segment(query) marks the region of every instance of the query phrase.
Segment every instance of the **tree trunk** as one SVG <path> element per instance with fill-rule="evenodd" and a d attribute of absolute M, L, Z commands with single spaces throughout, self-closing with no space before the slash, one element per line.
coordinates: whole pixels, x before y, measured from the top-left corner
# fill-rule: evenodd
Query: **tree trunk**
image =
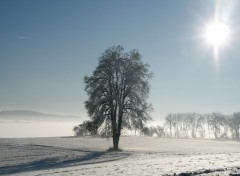
<path fill-rule="evenodd" d="M 116 122 L 116 118 L 115 115 L 112 119 L 112 133 L 113 137 L 112 135 L 113 139 L 113 148 L 114 150 L 118 150 L 119 139 L 119 135 L 117 126 Z"/>
<path fill-rule="evenodd" d="M 121 134 L 122 122 L 122 113 L 120 109 L 119 112 L 119 116 L 117 125 L 115 122 L 115 124 L 117 128 L 114 129 L 116 129 L 113 134 L 113 142 L 114 150 L 118 150 L 119 148 L 118 149 L 119 139 Z"/>
<path fill-rule="evenodd" d="M 170 122 L 170 138 L 172 138 L 172 124 Z"/>
<path fill-rule="evenodd" d="M 119 140 L 119 136 L 120 135 L 117 134 L 113 135 L 113 148 L 114 150 L 118 150 L 119 148 L 118 149 Z"/>
<path fill-rule="evenodd" d="M 240 127 L 236 128 L 236 139 L 239 139 L 239 128 Z"/>

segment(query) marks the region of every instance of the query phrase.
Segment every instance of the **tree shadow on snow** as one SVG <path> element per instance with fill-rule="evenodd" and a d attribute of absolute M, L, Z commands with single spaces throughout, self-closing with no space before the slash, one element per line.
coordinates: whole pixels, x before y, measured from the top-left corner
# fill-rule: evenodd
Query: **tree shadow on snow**
<path fill-rule="evenodd" d="M 85 153 L 85 155 L 76 157 L 77 158 L 69 158 L 69 160 L 66 156 L 52 157 L 46 158 L 39 160 L 37 160 L 30 162 L 17 165 L 6 166 L 4 167 L 0 167 L 0 175 L 5 175 L 17 173 L 36 171 L 42 170 L 53 169 L 83 165 L 95 164 L 100 163 L 109 162 L 123 159 L 129 156 L 130 154 L 131 153 L 113 152 L 105 151 L 101 152 L 84 150 L 76 149 L 61 148 L 62 150 L 67 150 L 83 152 Z M 39 146 L 49 148 L 56 148 L 56 150 L 61 149 L 58 147 L 47 146 L 39 145 L 33 145 L 35 146 Z"/>

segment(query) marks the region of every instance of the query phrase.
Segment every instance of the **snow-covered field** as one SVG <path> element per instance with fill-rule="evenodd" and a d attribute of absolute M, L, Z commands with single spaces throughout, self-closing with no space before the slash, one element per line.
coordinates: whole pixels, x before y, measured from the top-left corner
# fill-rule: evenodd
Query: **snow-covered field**
<path fill-rule="evenodd" d="M 31 175 L 37 176 L 54 175 L 71 175 L 75 176 L 84 175 L 92 175 L 96 176 L 109 175 L 147 175 L 151 176 L 156 175 L 227 175 L 231 174 L 236 176 L 240 171 L 240 141 L 234 141 L 201 140 L 185 139 L 173 139 L 144 137 L 126 136 L 120 138 L 120 146 L 123 152 L 110 152 L 106 150 L 112 146 L 112 140 L 102 139 L 104 138 L 80 137 L 46 138 L 32 138 L 0 139 L 0 175 L 22 175 L 26 176 Z"/>

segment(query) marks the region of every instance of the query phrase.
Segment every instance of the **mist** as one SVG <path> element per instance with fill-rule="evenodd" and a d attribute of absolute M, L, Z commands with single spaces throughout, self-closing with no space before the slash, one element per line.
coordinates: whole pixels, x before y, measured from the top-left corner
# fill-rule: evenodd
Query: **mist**
<path fill-rule="evenodd" d="M 43 121 L 39 122 L 33 121 L 0 121 L 0 138 L 15 138 L 36 137 L 46 137 L 67 136 L 73 136 L 74 132 L 72 131 L 73 127 L 79 124 L 79 122 L 75 121 L 49 121 L 51 122 Z"/>

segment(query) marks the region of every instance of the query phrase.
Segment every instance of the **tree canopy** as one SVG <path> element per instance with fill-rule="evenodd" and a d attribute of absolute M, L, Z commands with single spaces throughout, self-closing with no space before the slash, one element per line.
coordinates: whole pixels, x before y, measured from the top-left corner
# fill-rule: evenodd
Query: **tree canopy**
<path fill-rule="evenodd" d="M 150 105 L 146 102 L 150 89 L 149 81 L 153 74 L 149 72 L 149 66 L 141 61 L 141 56 L 137 50 L 133 50 L 125 53 L 123 46 L 114 46 L 107 49 L 102 55 L 99 60 L 99 63 L 91 76 L 85 76 L 84 81 L 86 86 L 85 89 L 88 95 L 88 99 L 85 103 L 85 106 L 92 121 L 100 132 L 108 136 L 112 136 L 114 149 L 118 149 L 119 138 L 121 134 L 121 130 L 125 128 L 129 129 L 136 128 L 142 129 L 145 124 L 151 119 L 149 112 L 152 109 Z"/>

